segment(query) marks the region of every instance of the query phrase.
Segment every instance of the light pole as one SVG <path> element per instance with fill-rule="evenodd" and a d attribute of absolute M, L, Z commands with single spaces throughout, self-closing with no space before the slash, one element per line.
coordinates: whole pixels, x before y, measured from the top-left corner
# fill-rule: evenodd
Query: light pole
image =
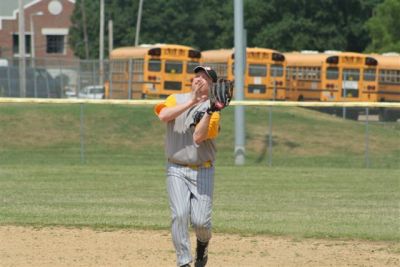
<path fill-rule="evenodd" d="M 139 38 L 141 22 L 142 14 L 143 0 L 140 0 L 139 2 L 139 6 L 137 20 L 136 27 L 135 42 L 135 46 L 138 46 L 139 44 Z"/>
<path fill-rule="evenodd" d="M 25 48 L 25 27 L 24 10 L 23 1 L 19 0 L 18 30 L 19 32 L 18 36 L 19 48 L 19 77 L 20 83 L 19 81 L 20 89 L 20 97 L 26 97 L 26 69 Z"/>
<path fill-rule="evenodd" d="M 99 83 L 100 85 L 104 85 L 104 61 L 103 63 L 104 57 L 104 0 L 100 0 L 100 24 L 99 43 L 99 53 L 100 71 Z"/>
<path fill-rule="evenodd" d="M 42 16 L 43 14 L 43 12 L 38 12 L 30 14 L 30 20 L 31 38 L 31 60 L 32 60 L 31 64 L 34 69 L 35 63 L 35 31 L 33 17 L 36 16 Z"/>
<path fill-rule="evenodd" d="M 36 16 L 42 16 L 43 14 L 43 12 L 38 12 L 30 14 L 30 21 L 31 39 L 31 66 L 33 70 L 34 88 L 34 96 L 36 99 L 37 95 L 37 85 L 35 67 L 35 31 L 33 17 Z"/>
<path fill-rule="evenodd" d="M 244 88 L 245 58 L 245 53 L 246 51 L 244 41 L 245 40 L 244 35 L 245 31 L 243 25 L 243 0 L 234 0 L 234 27 L 235 65 L 234 73 L 235 75 L 235 99 L 241 101 L 244 97 Z M 235 165 L 244 165 L 245 161 L 245 134 L 244 129 L 245 121 L 244 106 L 235 106 L 235 148 L 234 152 L 235 158 Z"/>

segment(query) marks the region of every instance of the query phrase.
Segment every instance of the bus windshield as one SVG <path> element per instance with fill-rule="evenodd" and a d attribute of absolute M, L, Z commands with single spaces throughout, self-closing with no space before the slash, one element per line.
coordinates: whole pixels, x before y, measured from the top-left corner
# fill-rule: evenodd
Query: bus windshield
<path fill-rule="evenodd" d="M 165 66 L 165 72 L 168 73 L 182 73 L 183 65 L 181 61 L 166 61 Z"/>
<path fill-rule="evenodd" d="M 150 61 L 149 59 L 148 65 L 148 69 L 149 71 L 153 71 L 157 72 L 161 70 L 161 61 L 158 59 L 151 59 Z"/>
<path fill-rule="evenodd" d="M 337 67 L 328 67 L 327 70 L 326 75 L 326 79 L 331 80 L 337 80 L 339 76 L 339 72 Z"/>
<path fill-rule="evenodd" d="M 256 76 L 260 76 L 264 77 L 267 76 L 267 66 L 262 64 L 249 64 L 249 76 L 253 76 L 252 77 Z"/>

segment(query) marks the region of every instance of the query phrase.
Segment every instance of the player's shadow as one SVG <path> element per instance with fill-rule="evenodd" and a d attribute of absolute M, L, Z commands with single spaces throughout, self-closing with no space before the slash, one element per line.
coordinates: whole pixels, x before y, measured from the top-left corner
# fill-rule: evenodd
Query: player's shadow
<path fill-rule="evenodd" d="M 266 157 L 268 151 L 269 145 L 269 134 L 266 134 L 263 140 L 263 144 L 259 155 L 256 160 L 256 163 L 261 163 Z M 277 145 L 277 141 L 274 140 L 274 135 L 272 135 L 271 149 L 273 150 L 273 147 Z"/>
<path fill-rule="evenodd" d="M 263 140 L 263 145 L 261 149 L 260 153 L 256 160 L 256 163 L 260 163 L 267 157 L 269 146 L 269 142 L 270 142 L 269 138 L 269 134 L 266 134 Z M 281 143 L 284 144 L 283 145 L 291 150 L 292 149 L 294 149 L 300 146 L 300 144 L 290 141 L 285 141 Z M 271 146 L 272 153 L 274 148 L 274 147 L 278 147 L 276 146 L 282 142 L 279 141 L 277 136 L 272 135 Z"/>

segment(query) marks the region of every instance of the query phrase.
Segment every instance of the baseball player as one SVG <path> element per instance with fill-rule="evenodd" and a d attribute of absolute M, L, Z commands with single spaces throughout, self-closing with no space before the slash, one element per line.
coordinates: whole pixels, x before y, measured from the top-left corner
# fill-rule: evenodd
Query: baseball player
<path fill-rule="evenodd" d="M 172 216 L 171 225 L 172 238 L 176 253 L 178 266 L 190 266 L 192 260 L 189 232 L 189 223 L 191 223 L 196 232 L 197 242 L 195 267 L 205 266 L 208 259 L 208 246 L 211 235 L 211 218 L 214 183 L 214 164 L 216 151 L 215 138 L 219 135 L 220 110 L 229 104 L 231 95 L 222 93 L 217 97 L 212 97 L 213 101 L 209 95 L 215 88 L 227 87 L 217 80 L 217 73 L 209 67 L 199 66 L 194 69 L 195 75 L 192 84 L 192 92 L 184 94 L 174 94 L 169 96 L 165 102 L 155 106 L 155 112 L 161 121 L 166 123 L 166 134 L 165 151 L 167 159 L 166 173 L 167 179 L 167 188 Z"/>

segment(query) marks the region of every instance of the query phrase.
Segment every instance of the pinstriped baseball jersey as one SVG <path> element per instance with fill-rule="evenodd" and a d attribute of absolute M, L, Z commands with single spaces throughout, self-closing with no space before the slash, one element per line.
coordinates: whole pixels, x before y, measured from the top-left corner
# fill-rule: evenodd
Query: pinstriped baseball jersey
<path fill-rule="evenodd" d="M 206 101 L 187 110 L 173 120 L 167 123 L 167 129 L 165 147 L 166 157 L 172 162 L 183 164 L 189 164 L 198 165 L 208 161 L 213 162 L 215 159 L 216 147 L 214 138 L 217 137 L 219 130 L 219 123 L 220 117 L 219 113 L 213 113 L 210 120 L 208 135 L 208 139 L 200 143 L 200 145 L 195 144 L 193 140 L 193 135 L 195 127 L 191 126 L 194 121 L 194 117 L 197 112 L 205 112 L 209 106 L 209 101 Z M 160 104 L 155 107 L 155 112 L 158 114 L 163 107 L 169 107 L 184 103 L 191 99 L 191 93 L 187 93 L 185 94 L 175 94 L 168 97 L 165 103 Z"/>

